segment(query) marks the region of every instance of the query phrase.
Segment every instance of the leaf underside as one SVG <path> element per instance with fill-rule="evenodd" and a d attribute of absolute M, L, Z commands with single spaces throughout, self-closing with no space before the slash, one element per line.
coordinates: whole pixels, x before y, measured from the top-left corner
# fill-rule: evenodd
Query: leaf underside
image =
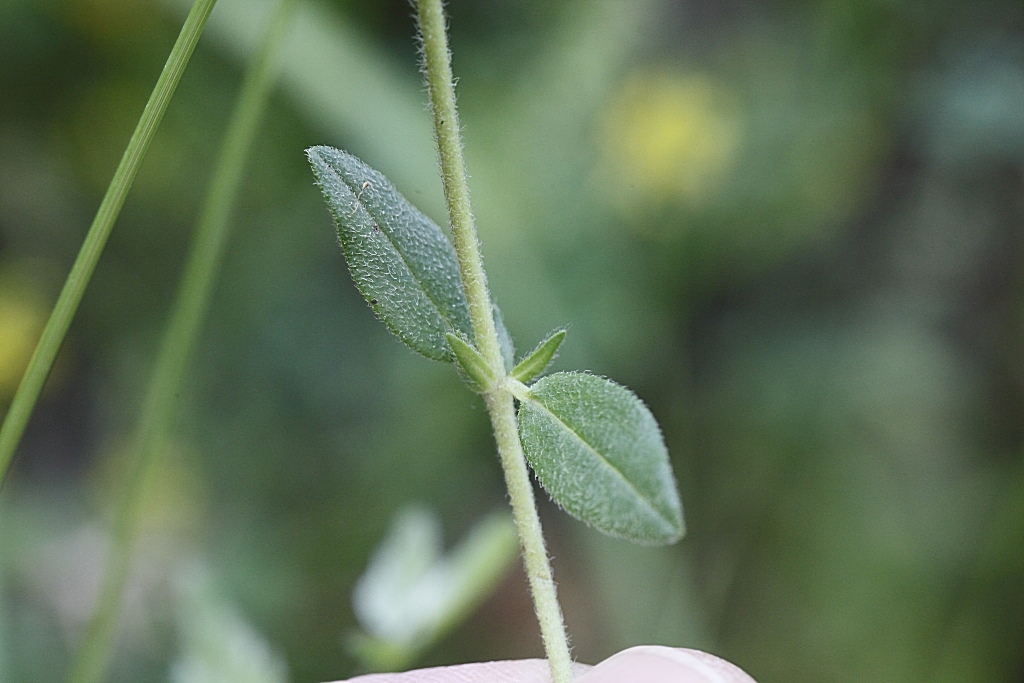
<path fill-rule="evenodd" d="M 395 335 L 414 350 L 429 358 L 451 362 L 454 357 L 445 335 L 452 330 L 471 340 L 474 336 L 454 249 L 442 229 L 406 200 L 383 175 L 352 155 L 327 146 L 316 146 L 307 150 L 307 156 L 338 229 L 339 240 L 355 284 L 375 313 Z"/>
<path fill-rule="evenodd" d="M 610 535 L 645 544 L 670 544 L 680 539 L 684 532 L 682 509 L 662 435 L 653 415 L 629 389 L 603 378 L 583 373 L 556 373 L 537 381 L 521 404 L 519 414 L 520 434 L 525 454 L 541 484 L 554 501 L 575 517 Z"/>

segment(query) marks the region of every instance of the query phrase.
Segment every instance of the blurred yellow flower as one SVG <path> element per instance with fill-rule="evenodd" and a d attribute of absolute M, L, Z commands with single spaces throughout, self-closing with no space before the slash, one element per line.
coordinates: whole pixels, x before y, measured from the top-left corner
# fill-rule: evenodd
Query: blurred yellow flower
<path fill-rule="evenodd" d="M 20 292 L 17 288 L 0 284 L 0 402 L 5 402 L 11 398 L 19 383 L 44 326 L 48 312 L 32 297 Z"/>
<path fill-rule="evenodd" d="M 629 191 L 611 198 L 628 210 L 651 202 L 701 205 L 721 186 L 734 162 L 742 135 L 742 128 L 738 108 L 727 90 L 708 76 L 667 72 L 639 72 L 628 79 L 603 121 L 601 143 L 609 173 L 628 184 Z"/>
<path fill-rule="evenodd" d="M 208 500 L 208 493 L 200 466 L 201 454 L 193 450 L 188 442 L 169 437 L 154 446 L 161 452 L 144 471 L 144 478 L 141 483 L 142 492 L 134 511 L 136 526 L 146 534 L 156 534 L 168 541 L 172 538 L 185 539 L 202 531 Z M 90 497 L 99 510 L 120 498 L 131 484 L 141 456 L 136 434 L 130 432 L 116 437 L 103 448 L 101 458 L 90 473 L 89 488 Z"/>

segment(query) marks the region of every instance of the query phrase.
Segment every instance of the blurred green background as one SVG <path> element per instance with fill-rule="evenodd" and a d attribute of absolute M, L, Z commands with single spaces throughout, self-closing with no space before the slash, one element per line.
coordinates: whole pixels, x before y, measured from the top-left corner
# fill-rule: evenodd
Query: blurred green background
<path fill-rule="evenodd" d="M 542 509 L 576 657 L 593 663 L 630 644 L 662 643 L 705 648 L 738 662 L 762 682 L 1024 682 L 1024 5 L 1018 0 L 619 1 L 451 0 L 452 40 L 475 208 L 493 291 L 521 353 L 559 324 L 571 328 L 556 368 L 587 368 L 633 387 L 660 420 L 679 480 L 690 533 L 677 547 L 649 550 L 602 538 L 545 503 Z M 418 501 L 439 511 L 450 543 L 505 500 L 484 410 L 447 367 L 417 358 L 375 321 L 347 276 L 328 215 L 301 152 L 314 143 L 343 147 L 389 175 L 408 198 L 443 223 L 443 206 L 407 1 L 307 0 L 295 23 L 236 211 L 232 244 L 182 399 L 171 452 L 151 488 L 111 680 L 185 680 L 180 661 L 203 627 L 180 615 L 183 604 L 207 603 L 199 614 L 234 613 L 225 632 L 294 681 L 336 680 L 358 670 L 345 641 L 355 627 L 352 588 L 399 508 Z M 109 242 L 0 498 L 0 682 L 50 681 L 62 678 L 95 593 L 114 496 L 131 455 L 128 443 L 218 141 L 271 4 L 262 0 L 220 0 Z M 4 0 L 0 5 L 0 406 L 5 407 L 188 7 L 179 0 Z M 515 569 L 474 615 L 424 655 L 418 665 L 542 655 L 523 576 Z M 198 571 L 209 590 L 188 593 Z"/>

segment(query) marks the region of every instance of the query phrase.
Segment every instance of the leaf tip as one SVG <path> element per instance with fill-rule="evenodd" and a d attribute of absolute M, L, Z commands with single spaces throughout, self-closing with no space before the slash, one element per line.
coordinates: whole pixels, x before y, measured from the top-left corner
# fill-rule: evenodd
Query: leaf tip
<path fill-rule="evenodd" d="M 333 148 L 323 145 L 315 145 L 305 149 L 305 155 L 312 166 L 325 165 L 328 151 Z"/>
<path fill-rule="evenodd" d="M 680 509 L 677 519 L 669 521 L 669 531 L 661 542 L 662 545 L 671 545 L 677 543 L 685 537 L 686 533 L 686 526 Z"/>

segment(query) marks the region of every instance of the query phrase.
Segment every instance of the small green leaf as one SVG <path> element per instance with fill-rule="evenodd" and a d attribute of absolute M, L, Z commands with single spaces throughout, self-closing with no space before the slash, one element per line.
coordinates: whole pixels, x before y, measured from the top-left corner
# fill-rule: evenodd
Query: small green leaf
<path fill-rule="evenodd" d="M 682 510 L 663 437 L 653 416 L 644 404 L 628 389 L 606 379 L 585 373 L 556 373 L 538 381 L 524 398 L 519 411 L 520 434 L 525 454 L 542 485 L 554 501 L 575 517 L 610 535 L 646 544 L 666 544 L 676 542 L 684 533 Z"/>
<path fill-rule="evenodd" d="M 482 393 L 488 391 L 494 386 L 496 379 L 486 361 L 474 347 L 456 334 L 448 333 L 447 340 L 451 349 L 453 350 L 457 366 L 466 381 L 474 391 Z"/>
<path fill-rule="evenodd" d="M 566 335 L 566 329 L 560 329 L 541 342 L 535 349 L 512 369 L 511 373 L 514 378 L 524 383 L 528 383 L 541 374 L 550 364 Z"/>
<path fill-rule="evenodd" d="M 327 146 L 317 146 L 307 150 L 308 159 L 338 228 L 339 239 L 351 273 L 357 287 L 376 314 L 394 334 L 410 347 L 429 358 L 450 362 L 455 359 L 446 339 L 447 332 L 454 331 L 469 339 L 474 337 L 454 249 L 441 228 L 408 202 L 384 176 L 352 155 Z"/>

